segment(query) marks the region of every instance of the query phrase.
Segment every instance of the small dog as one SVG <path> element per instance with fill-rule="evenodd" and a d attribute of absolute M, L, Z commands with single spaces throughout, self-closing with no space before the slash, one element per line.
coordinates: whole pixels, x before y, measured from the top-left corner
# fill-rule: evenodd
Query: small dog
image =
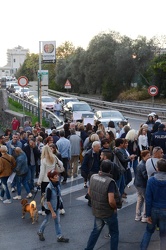
<path fill-rule="evenodd" d="M 33 201 L 29 203 L 28 204 L 28 200 L 27 199 L 23 199 L 21 200 L 22 208 L 22 218 L 25 218 L 25 213 L 28 212 L 30 213 L 30 216 L 32 220 L 32 224 L 36 223 L 34 222 L 37 221 L 38 221 L 38 212 L 37 208 L 36 203 L 37 202 Z"/>

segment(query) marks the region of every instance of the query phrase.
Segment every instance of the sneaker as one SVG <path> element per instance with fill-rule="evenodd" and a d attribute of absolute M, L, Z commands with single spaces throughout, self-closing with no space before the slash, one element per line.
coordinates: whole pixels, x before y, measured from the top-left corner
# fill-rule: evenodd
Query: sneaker
<path fill-rule="evenodd" d="M 64 209 L 60 209 L 60 214 L 63 215 L 65 214 L 65 210 Z"/>
<path fill-rule="evenodd" d="M 40 210 L 39 209 L 38 214 L 42 215 L 42 212 L 44 211 Z"/>
<path fill-rule="evenodd" d="M 135 220 L 136 221 L 140 221 L 142 217 L 138 215 L 136 215 Z"/>
<path fill-rule="evenodd" d="M 88 183 L 84 182 L 84 188 L 87 188 L 87 184 Z"/>
<path fill-rule="evenodd" d="M 74 173 L 73 178 L 77 178 L 78 176 L 79 175 L 75 174 Z"/>
<path fill-rule="evenodd" d="M 31 198 L 32 197 L 32 193 L 30 193 L 25 197 L 27 198 Z"/>
<path fill-rule="evenodd" d="M 147 222 L 147 218 L 146 217 L 142 217 L 141 222 L 146 223 Z"/>
<path fill-rule="evenodd" d="M 40 242 L 41 241 L 45 241 L 45 239 L 43 235 L 43 233 L 39 232 L 38 232 L 37 233 L 39 237 Z"/>
<path fill-rule="evenodd" d="M 68 243 L 69 241 L 69 239 L 68 238 L 64 238 L 62 235 L 61 237 L 57 238 L 57 242 L 61 242 Z"/>
<path fill-rule="evenodd" d="M 0 195 L 0 200 L 3 201 L 5 199 L 1 196 Z"/>
<path fill-rule="evenodd" d="M 14 188 L 13 186 L 11 189 L 11 192 L 15 192 L 16 190 L 15 186 Z"/>
<path fill-rule="evenodd" d="M 7 199 L 3 201 L 4 204 L 8 204 L 12 203 L 11 199 Z"/>
<path fill-rule="evenodd" d="M 46 215 L 45 211 L 42 211 L 41 215 L 44 216 Z"/>
<path fill-rule="evenodd" d="M 21 196 L 18 195 L 18 196 L 13 197 L 14 200 L 21 200 Z"/>
<path fill-rule="evenodd" d="M 111 237 L 112 236 L 108 233 L 109 234 L 105 234 L 104 237 L 106 239 L 110 239 Z"/>

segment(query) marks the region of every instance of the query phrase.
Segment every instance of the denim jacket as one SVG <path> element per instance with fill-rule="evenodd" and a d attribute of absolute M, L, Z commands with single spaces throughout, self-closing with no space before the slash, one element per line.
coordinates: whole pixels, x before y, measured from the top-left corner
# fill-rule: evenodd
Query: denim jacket
<path fill-rule="evenodd" d="M 47 195 L 47 190 L 48 188 L 51 189 L 51 198 L 50 202 L 54 211 L 58 210 L 57 209 L 58 201 L 58 195 L 59 197 L 59 202 L 63 201 L 62 200 L 61 195 L 60 185 L 58 185 L 55 187 L 52 183 L 51 181 L 50 181 L 46 188 L 46 193 Z M 44 205 L 45 209 L 49 210 L 47 202 L 47 198 Z"/>

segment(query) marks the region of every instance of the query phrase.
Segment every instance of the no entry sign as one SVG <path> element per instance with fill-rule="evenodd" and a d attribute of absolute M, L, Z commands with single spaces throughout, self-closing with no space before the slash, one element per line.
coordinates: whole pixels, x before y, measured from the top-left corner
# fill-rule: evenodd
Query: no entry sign
<path fill-rule="evenodd" d="M 28 78 L 24 76 L 20 76 L 18 79 L 18 85 L 22 87 L 24 87 L 28 85 Z"/>
<path fill-rule="evenodd" d="M 152 96 L 156 96 L 158 93 L 158 87 L 154 85 L 150 86 L 148 89 L 148 93 Z"/>

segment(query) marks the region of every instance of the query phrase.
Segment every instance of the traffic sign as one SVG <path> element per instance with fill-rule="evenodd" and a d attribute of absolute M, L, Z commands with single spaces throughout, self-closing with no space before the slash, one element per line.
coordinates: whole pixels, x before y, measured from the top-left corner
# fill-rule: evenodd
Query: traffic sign
<path fill-rule="evenodd" d="M 148 93 L 152 96 L 156 96 L 158 93 L 158 87 L 154 85 L 150 86 L 148 89 Z"/>
<path fill-rule="evenodd" d="M 22 87 L 24 87 L 28 85 L 28 78 L 24 76 L 20 76 L 18 79 L 18 85 Z"/>
<path fill-rule="evenodd" d="M 67 89 L 71 89 L 71 84 L 69 80 L 67 78 L 67 80 L 64 86 L 66 90 Z"/>

